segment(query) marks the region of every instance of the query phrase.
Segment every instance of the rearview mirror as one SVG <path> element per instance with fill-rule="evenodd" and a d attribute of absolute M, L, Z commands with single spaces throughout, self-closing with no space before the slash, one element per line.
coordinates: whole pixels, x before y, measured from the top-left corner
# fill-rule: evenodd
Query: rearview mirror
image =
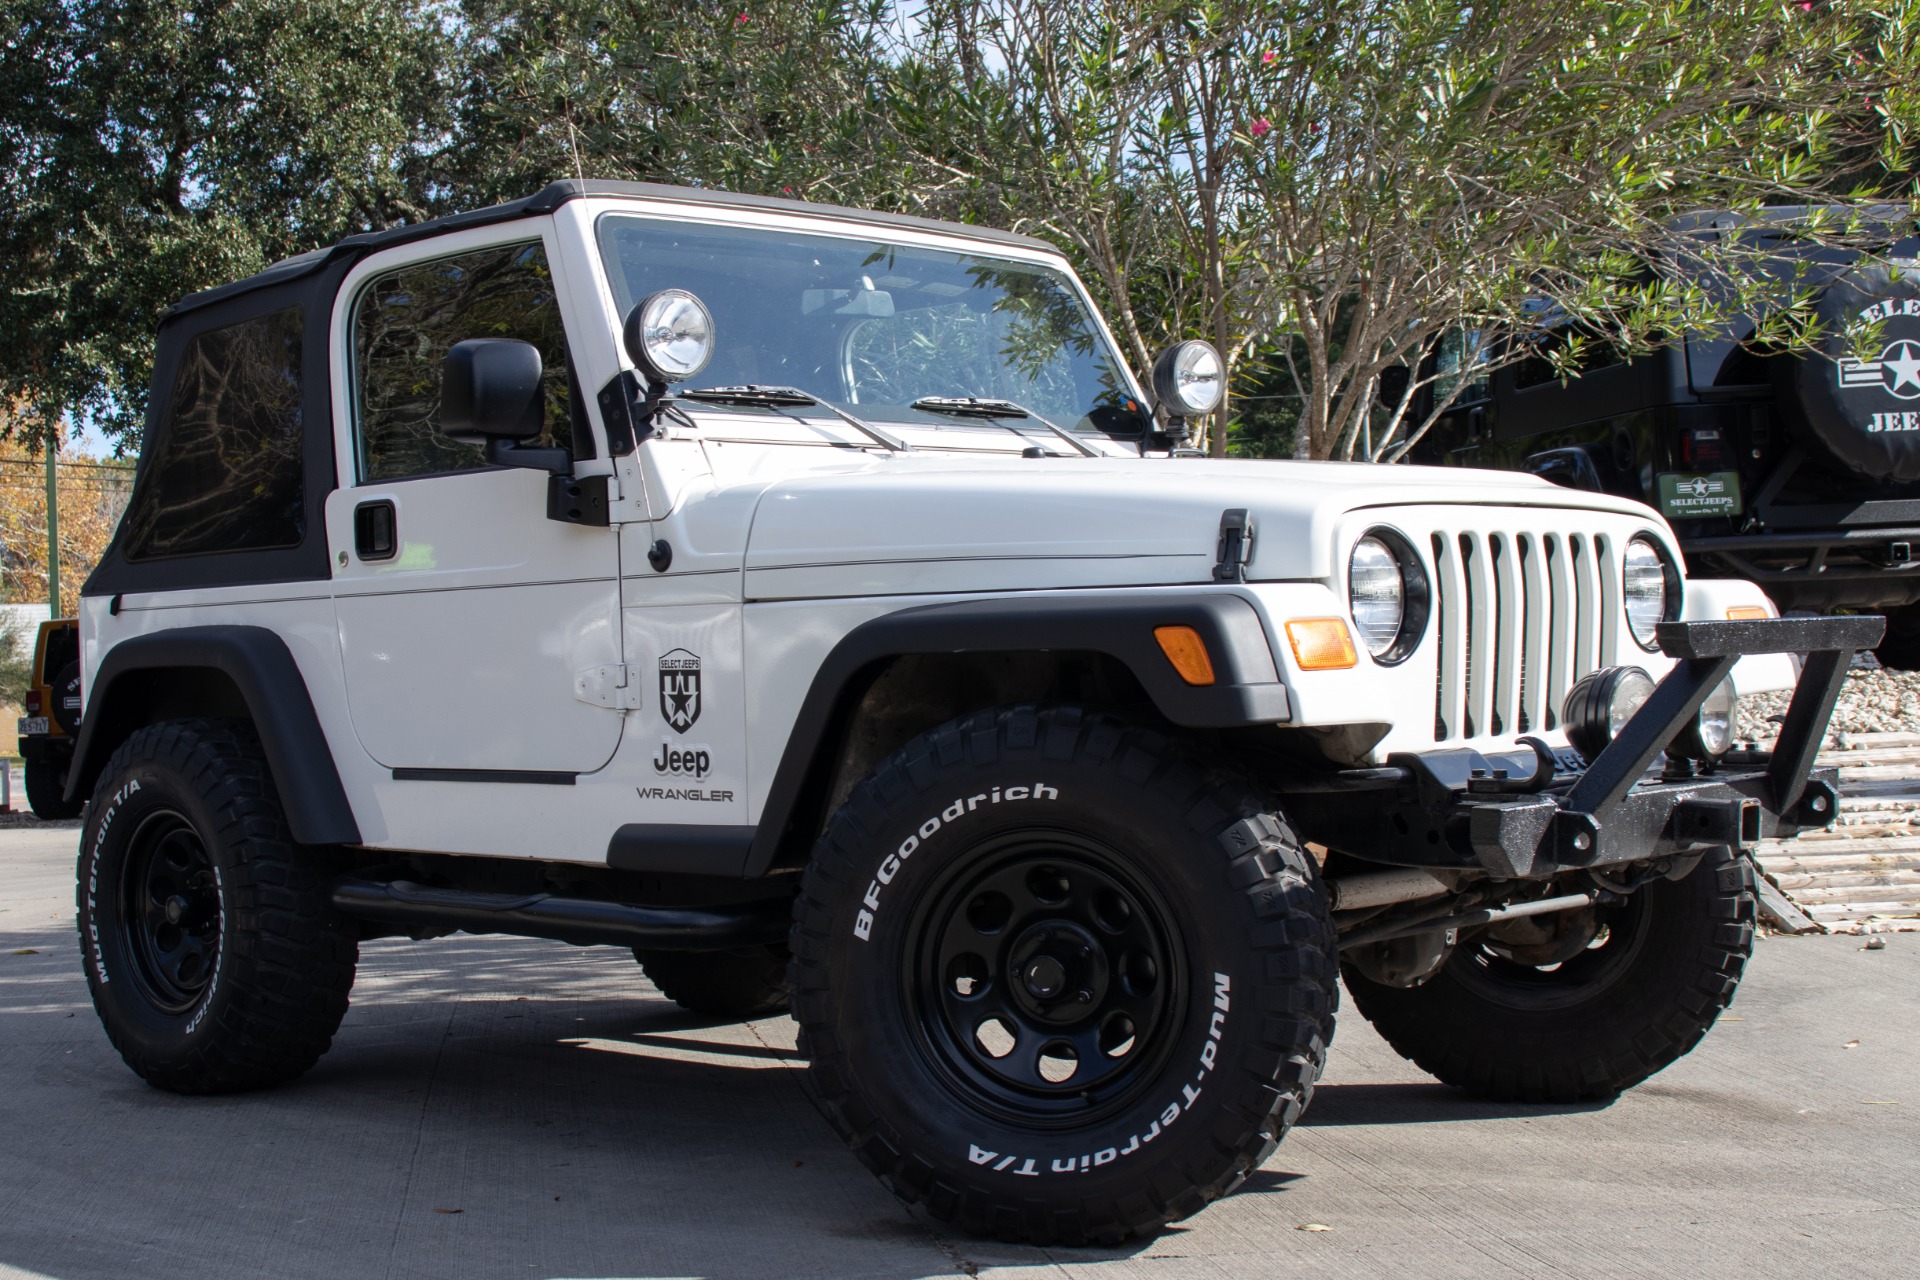
<path fill-rule="evenodd" d="M 442 434 L 461 443 L 484 444 L 490 440 L 522 441 L 539 437 L 544 426 L 543 363 L 537 348 L 526 341 L 503 339 L 470 339 L 454 344 L 443 360 L 439 427 Z"/>

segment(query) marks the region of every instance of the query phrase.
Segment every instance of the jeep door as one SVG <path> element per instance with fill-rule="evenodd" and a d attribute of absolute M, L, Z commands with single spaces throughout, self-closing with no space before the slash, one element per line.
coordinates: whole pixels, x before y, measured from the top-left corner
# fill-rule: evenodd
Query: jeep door
<path fill-rule="evenodd" d="M 353 729 L 368 754 L 400 780 L 562 782 L 605 765 L 620 742 L 622 715 L 576 698 L 576 674 L 621 662 L 617 541 L 613 531 L 548 519 L 546 472 L 487 465 L 479 448 L 454 442 L 439 431 L 441 362 L 451 345 L 473 337 L 530 341 L 542 354 L 547 404 L 541 445 L 569 448 L 577 460 L 596 456 L 595 438 L 571 375 L 561 265 L 548 218 L 448 235 L 373 256 L 347 276 L 336 304 L 332 335 L 340 484 L 327 503 L 336 615 Z"/>

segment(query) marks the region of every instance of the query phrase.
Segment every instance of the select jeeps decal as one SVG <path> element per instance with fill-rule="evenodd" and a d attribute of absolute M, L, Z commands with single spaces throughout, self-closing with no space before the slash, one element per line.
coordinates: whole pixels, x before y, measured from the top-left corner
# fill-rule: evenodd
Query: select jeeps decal
<path fill-rule="evenodd" d="M 658 664 L 660 703 L 664 719 L 675 732 L 686 733 L 698 719 L 701 711 L 701 658 L 687 650 L 677 648 L 659 657 Z"/>
<path fill-rule="evenodd" d="M 1172 1098 L 1143 1131 L 1133 1134 L 1124 1146 L 1110 1146 L 1097 1151 L 1063 1157 L 1023 1156 L 986 1149 L 968 1142 L 969 1163 L 1020 1176 L 1039 1176 L 1043 1173 L 1066 1174 L 1087 1172 L 1133 1154 L 1156 1139 L 1198 1101 L 1209 1073 L 1214 1069 L 1225 1022 L 1230 1009 L 1230 976 L 1218 972 L 1214 974 L 1214 1002 L 1207 1038 L 1198 1057 L 1198 1069 L 1192 1083 L 1181 1085 L 1179 1097 Z"/>
<path fill-rule="evenodd" d="M 1031 786 L 994 787 L 991 792 L 958 799 L 924 822 L 900 844 L 897 850 L 882 860 L 863 898 L 864 906 L 858 911 L 854 926 L 854 935 L 863 941 L 869 939 L 882 887 L 890 883 L 906 859 L 944 826 L 955 821 L 985 804 L 991 806 L 1006 802 L 1029 800 L 1058 800 L 1058 789 L 1037 781 Z"/>

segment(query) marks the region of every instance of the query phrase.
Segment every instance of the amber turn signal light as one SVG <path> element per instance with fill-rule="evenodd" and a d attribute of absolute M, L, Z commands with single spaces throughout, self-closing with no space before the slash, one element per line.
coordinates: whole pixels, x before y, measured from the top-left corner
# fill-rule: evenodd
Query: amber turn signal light
<path fill-rule="evenodd" d="M 1752 620 L 1765 619 L 1772 616 L 1764 606 L 1754 605 L 1729 607 L 1725 612 L 1726 620 Z"/>
<path fill-rule="evenodd" d="M 1285 626 L 1298 667 L 1307 671 L 1352 668 L 1357 664 L 1357 653 L 1345 621 L 1339 618 L 1292 619 Z"/>
<path fill-rule="evenodd" d="M 1187 626 L 1164 626 L 1155 628 L 1154 635 L 1159 645 L 1176 671 L 1187 684 L 1197 686 L 1209 686 L 1215 683 L 1215 673 L 1203 639 L 1194 628 Z"/>

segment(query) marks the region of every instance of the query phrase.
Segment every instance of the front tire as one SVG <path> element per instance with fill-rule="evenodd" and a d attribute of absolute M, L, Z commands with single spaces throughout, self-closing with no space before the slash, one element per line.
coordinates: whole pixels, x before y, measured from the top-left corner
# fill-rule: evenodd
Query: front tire
<path fill-rule="evenodd" d="M 324 855 L 293 844 L 258 738 L 250 723 L 188 719 L 139 729 L 115 752 L 98 781 L 82 836 L 77 878 L 80 940 L 90 994 L 109 1038 L 131 1069 L 156 1087 L 187 1094 L 229 1093 L 280 1083 L 304 1073 L 325 1051 L 346 1010 L 357 959 L 357 942 L 349 924 L 331 907 Z"/>
<path fill-rule="evenodd" d="M 1351 962 L 1342 972 L 1355 1005 L 1397 1052 L 1443 1082 L 1495 1100 L 1566 1103 L 1611 1097 L 1671 1065 L 1695 1046 L 1732 999 L 1753 943 L 1756 905 L 1752 864 L 1722 848 L 1710 853 L 1682 880 L 1656 880 L 1631 894 L 1623 905 L 1601 909 L 1595 939 L 1575 957 L 1553 965 L 1519 964 L 1483 931 L 1465 936 L 1438 972 L 1420 987 L 1389 987 L 1370 980 Z"/>
<path fill-rule="evenodd" d="M 1068 707 L 981 712 L 910 742 L 856 788 L 818 843 L 795 913 L 794 1009 L 828 1115 L 859 1157 L 901 1197 L 970 1232 L 1037 1242 L 1111 1241 L 1158 1229 L 1229 1192 L 1263 1161 L 1305 1107 L 1325 1061 L 1337 1000 L 1333 934 L 1316 868 L 1286 825 L 1249 786 L 1157 731 Z"/>

